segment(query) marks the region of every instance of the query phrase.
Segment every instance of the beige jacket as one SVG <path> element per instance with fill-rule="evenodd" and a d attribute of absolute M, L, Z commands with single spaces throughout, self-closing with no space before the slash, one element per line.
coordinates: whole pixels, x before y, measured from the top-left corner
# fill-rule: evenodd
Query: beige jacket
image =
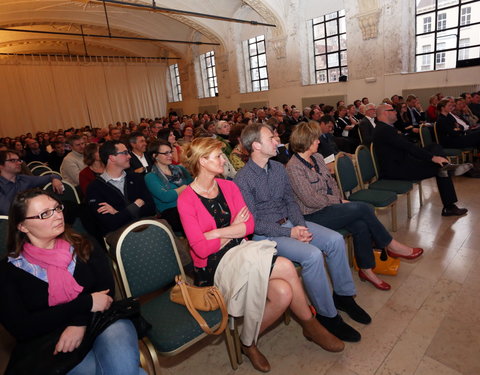
<path fill-rule="evenodd" d="M 228 251 L 221 260 L 215 273 L 214 283 L 220 290 L 226 302 L 229 315 L 236 317 L 244 316 L 243 329 L 241 335 L 241 340 L 243 344 L 248 346 L 257 341 L 266 301 L 272 258 L 277 253 L 276 242 L 267 240 L 261 241 L 246 241 Z"/>

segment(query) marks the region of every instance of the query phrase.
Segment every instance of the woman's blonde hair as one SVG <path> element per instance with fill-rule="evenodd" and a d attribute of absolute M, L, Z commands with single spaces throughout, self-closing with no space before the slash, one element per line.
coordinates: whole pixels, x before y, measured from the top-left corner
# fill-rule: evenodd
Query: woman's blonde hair
<path fill-rule="evenodd" d="M 308 123 L 302 122 L 296 125 L 290 137 L 289 143 L 290 147 L 293 152 L 305 152 L 313 143 L 317 139 L 321 136 L 322 132 L 318 122 L 314 121 L 309 121 Z"/>
<path fill-rule="evenodd" d="M 190 171 L 193 176 L 197 176 L 200 170 L 200 164 L 199 162 L 202 157 L 208 157 L 214 150 L 222 149 L 226 144 L 216 139 L 210 138 L 196 138 L 185 147 L 185 152 L 183 153 L 183 157 L 182 164 Z"/>

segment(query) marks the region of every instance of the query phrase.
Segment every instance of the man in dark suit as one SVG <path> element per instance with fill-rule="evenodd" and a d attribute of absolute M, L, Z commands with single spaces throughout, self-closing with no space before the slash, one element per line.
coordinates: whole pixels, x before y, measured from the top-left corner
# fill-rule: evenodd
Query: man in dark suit
<path fill-rule="evenodd" d="M 376 111 L 376 107 L 374 103 L 370 103 L 366 105 L 365 113 L 365 117 L 360 120 L 358 127 L 361 137 L 363 145 L 370 147 L 371 141 L 372 143 L 374 129 L 376 125 L 375 122 Z"/>
<path fill-rule="evenodd" d="M 433 145 L 431 151 L 417 147 L 399 135 L 393 125 L 396 119 L 396 111 L 388 104 L 383 104 L 377 107 L 377 123 L 373 135 L 373 142 L 379 164 L 379 173 L 381 178 L 390 179 L 413 180 L 421 180 L 436 177 L 437 185 L 443 205 L 442 216 L 457 216 L 464 215 L 468 210 L 464 208 L 459 208 L 455 205 L 457 198 L 454 186 L 450 175 L 461 175 L 472 167 L 464 164 L 456 166 L 449 165 L 447 159 L 442 156 L 444 150 L 438 145 Z"/>
<path fill-rule="evenodd" d="M 324 115 L 318 119 L 319 124 L 322 131 L 322 135 L 320 137 L 320 143 L 318 148 L 318 152 L 325 158 L 333 154 L 334 155 L 338 154 L 339 150 L 334 138 L 332 132 L 334 125 L 335 120 L 332 116 Z"/>

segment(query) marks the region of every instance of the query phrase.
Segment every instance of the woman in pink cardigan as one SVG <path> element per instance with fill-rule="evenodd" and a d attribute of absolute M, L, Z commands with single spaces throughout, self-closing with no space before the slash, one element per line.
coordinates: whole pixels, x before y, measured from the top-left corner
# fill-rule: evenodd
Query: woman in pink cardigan
<path fill-rule="evenodd" d="M 177 206 L 185 233 L 190 243 L 195 275 L 195 284 L 201 286 L 213 285 L 215 271 L 223 255 L 230 249 L 239 244 L 243 239 L 254 231 L 254 219 L 247 208 L 239 188 L 233 182 L 215 178 L 218 175 L 222 174 L 225 161 L 222 150 L 223 142 L 210 138 L 196 138 L 186 147 L 184 164 L 196 179 L 179 195 Z M 327 350 L 332 351 L 341 351 L 344 347 L 344 343 L 332 335 L 315 319 L 307 303 L 306 296 L 293 264 L 284 257 L 273 257 L 265 307 L 261 324 L 260 333 L 276 321 L 289 306 L 298 318 L 306 337 Z M 249 358 L 256 369 L 265 372 L 270 371 L 270 364 L 256 346 L 255 342 L 242 344 L 242 350 Z"/>

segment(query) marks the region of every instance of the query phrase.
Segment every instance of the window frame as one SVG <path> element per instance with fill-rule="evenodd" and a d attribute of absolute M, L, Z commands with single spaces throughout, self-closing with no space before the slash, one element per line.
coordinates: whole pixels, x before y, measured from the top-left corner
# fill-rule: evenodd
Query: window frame
<path fill-rule="evenodd" d="M 172 102 L 179 102 L 183 101 L 182 93 L 181 88 L 180 75 L 179 70 L 178 63 L 168 65 L 168 69 L 170 78 L 170 83 L 172 95 Z"/>
<path fill-rule="evenodd" d="M 200 55 L 199 58 L 201 72 L 200 73 L 202 81 L 203 93 L 202 98 L 207 98 L 214 97 L 218 96 L 218 83 L 216 69 L 216 64 L 215 51 L 213 50 Z"/>
<path fill-rule="evenodd" d="M 314 84 L 322 84 L 335 82 L 339 82 L 339 78 L 343 75 L 348 76 L 348 61 L 346 23 L 345 9 L 328 13 L 310 20 L 312 29 L 313 49 L 313 62 Z M 328 24 L 332 24 L 334 20 L 336 28 L 336 33 L 328 33 Z M 331 42 L 334 37 L 336 40 L 334 44 L 337 49 L 329 51 L 329 39 Z M 338 77 L 332 80 L 331 73 L 338 68 Z M 324 67 L 318 67 L 318 61 L 324 60 Z M 317 29 L 323 29 L 323 35 L 317 35 Z M 342 65 L 342 54 L 346 54 L 345 63 Z M 317 52 L 317 45 L 323 48 L 323 52 Z M 342 20 L 345 26 L 342 32 L 340 24 Z M 344 48 L 342 48 L 342 37 L 345 39 Z M 325 76 L 325 80 L 320 80 L 320 75 Z"/>
<path fill-rule="evenodd" d="M 255 37 L 249 38 L 246 42 L 250 83 L 251 92 L 255 92 L 268 91 L 270 88 L 269 81 L 267 56 L 266 55 L 266 46 L 265 35 L 260 35 Z M 260 60 L 261 56 L 264 56 L 265 62 L 264 64 L 260 65 Z M 251 46 L 255 46 L 255 53 L 252 53 L 252 49 Z M 258 52 L 262 48 L 258 47 L 263 45 L 263 52 Z M 256 61 L 256 66 L 253 66 L 252 61 Z M 263 78 L 261 75 L 261 70 L 265 75 Z M 258 88 L 256 87 L 256 83 L 258 83 Z"/>
<path fill-rule="evenodd" d="M 433 55 L 433 67 L 427 71 L 434 71 L 444 69 L 444 62 L 437 63 L 438 60 L 442 61 L 442 56 L 446 56 L 448 52 L 455 51 L 455 66 L 450 68 L 455 68 L 460 60 L 459 58 L 460 54 L 460 38 L 462 29 L 480 25 L 480 21 L 471 23 L 472 8 L 471 4 L 479 3 L 480 0 L 474 0 L 467 2 L 463 2 L 460 0 L 454 4 L 445 6 L 441 4 L 441 0 L 435 0 L 431 8 L 427 8 L 419 12 L 417 8 L 417 0 L 415 8 L 415 39 L 416 44 L 415 53 L 415 72 L 419 72 L 426 71 L 422 69 L 424 59 L 419 59 L 419 57 L 429 54 Z M 433 35 L 433 50 L 427 53 L 418 51 L 419 47 L 419 37 Z M 439 39 L 444 34 L 448 32 L 455 37 L 455 46 L 442 49 L 438 49 Z M 456 8 L 458 19 L 455 26 L 448 26 L 447 17 L 448 11 Z M 422 20 L 421 25 L 418 25 L 418 18 L 423 16 L 428 17 L 432 17 L 432 30 L 425 32 L 425 19 Z M 480 48 L 480 43 L 463 47 L 463 55 L 468 55 L 468 48 Z M 470 7 L 470 12 L 462 15 L 462 10 Z M 462 17 L 469 17 L 467 22 L 462 23 Z M 446 27 L 438 28 L 440 22 Z M 445 14 L 445 18 L 439 19 L 441 14 Z M 424 31 L 420 33 L 419 27 Z"/>

